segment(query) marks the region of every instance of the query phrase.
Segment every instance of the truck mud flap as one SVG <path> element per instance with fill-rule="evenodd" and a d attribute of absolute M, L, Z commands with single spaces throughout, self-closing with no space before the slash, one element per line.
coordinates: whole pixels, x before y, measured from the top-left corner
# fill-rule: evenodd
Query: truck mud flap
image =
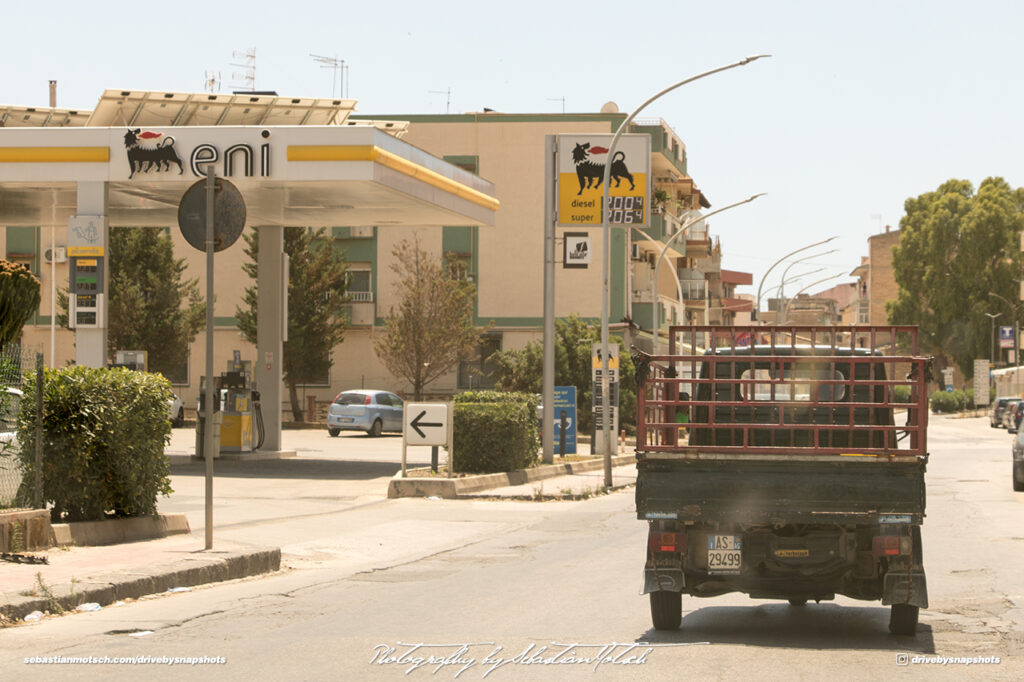
<path fill-rule="evenodd" d="M 928 602 L 926 580 L 924 572 L 920 570 L 916 570 L 911 573 L 905 572 L 887 572 L 884 578 L 882 601 L 883 605 L 906 604 L 923 608 L 928 608 Z"/>
<path fill-rule="evenodd" d="M 683 573 L 681 569 L 666 568 L 659 568 L 656 573 L 653 568 L 645 568 L 645 582 L 642 594 L 648 594 L 653 592 L 662 591 L 682 592 L 685 585 Z"/>

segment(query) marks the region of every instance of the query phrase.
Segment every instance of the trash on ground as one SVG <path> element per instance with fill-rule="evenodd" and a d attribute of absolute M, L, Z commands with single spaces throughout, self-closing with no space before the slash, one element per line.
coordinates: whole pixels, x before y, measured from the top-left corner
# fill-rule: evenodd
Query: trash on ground
<path fill-rule="evenodd" d="M 43 617 L 43 613 L 37 610 L 26 615 L 23 620 L 26 622 L 32 622 L 39 621 Z"/>

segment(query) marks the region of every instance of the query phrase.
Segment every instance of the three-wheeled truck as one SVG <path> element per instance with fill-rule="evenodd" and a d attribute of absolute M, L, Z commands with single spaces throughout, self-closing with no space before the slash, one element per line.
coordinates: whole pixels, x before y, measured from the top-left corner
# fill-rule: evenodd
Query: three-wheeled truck
<path fill-rule="evenodd" d="M 834 599 L 836 594 L 891 605 L 889 629 L 899 635 L 915 635 L 920 608 L 928 606 L 920 530 L 925 514 L 929 358 L 919 354 L 916 327 L 784 326 L 757 327 L 685 326 L 670 328 L 669 356 L 636 354 L 638 389 L 636 508 L 638 517 L 649 525 L 643 593 L 649 594 L 653 623 L 656 629 L 677 629 L 681 622 L 682 596 L 709 597 L 740 591 L 753 598 L 786 600 L 794 606 Z"/>

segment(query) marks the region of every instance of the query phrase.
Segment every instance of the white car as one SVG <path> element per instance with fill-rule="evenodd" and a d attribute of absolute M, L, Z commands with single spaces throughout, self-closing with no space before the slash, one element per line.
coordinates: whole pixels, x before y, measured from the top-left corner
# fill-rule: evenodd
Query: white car
<path fill-rule="evenodd" d="M 172 398 L 168 402 L 168 415 L 173 427 L 181 427 L 184 423 L 184 410 L 183 403 L 176 394 L 172 394 Z"/>
<path fill-rule="evenodd" d="M 0 508 L 11 506 L 21 483 L 22 477 L 21 467 L 18 458 L 20 447 L 17 437 L 17 419 L 22 392 L 16 388 L 6 387 L 4 396 L 0 402 Z"/>

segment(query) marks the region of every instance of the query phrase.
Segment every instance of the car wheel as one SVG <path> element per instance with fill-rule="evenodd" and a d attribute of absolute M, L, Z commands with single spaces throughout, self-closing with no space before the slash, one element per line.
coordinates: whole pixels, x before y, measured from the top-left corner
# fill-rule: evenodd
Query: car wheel
<path fill-rule="evenodd" d="M 175 427 L 180 427 L 184 425 L 184 411 L 182 406 L 178 411 L 178 412 L 172 425 Z"/>
<path fill-rule="evenodd" d="M 795 598 L 787 600 L 790 605 L 796 607 L 804 607 L 807 603 L 807 599 L 800 598 L 800 599 Z"/>
<path fill-rule="evenodd" d="M 368 436 L 376 438 L 381 436 L 382 432 L 382 423 L 380 419 L 376 419 L 373 423 L 371 427 L 367 432 Z"/>
<path fill-rule="evenodd" d="M 1024 492 L 1024 460 L 1018 462 L 1014 462 L 1013 469 L 1013 490 L 1019 492 Z"/>
<path fill-rule="evenodd" d="M 889 629 L 893 634 L 909 636 L 915 636 L 918 622 L 919 612 L 919 607 L 907 604 L 892 604 Z"/>
<path fill-rule="evenodd" d="M 670 591 L 656 591 L 650 593 L 650 604 L 653 626 L 658 630 L 677 630 L 681 622 L 681 593 Z"/>
<path fill-rule="evenodd" d="M 330 437 L 338 437 L 340 433 L 340 429 L 332 428 L 328 427 L 328 433 Z"/>

